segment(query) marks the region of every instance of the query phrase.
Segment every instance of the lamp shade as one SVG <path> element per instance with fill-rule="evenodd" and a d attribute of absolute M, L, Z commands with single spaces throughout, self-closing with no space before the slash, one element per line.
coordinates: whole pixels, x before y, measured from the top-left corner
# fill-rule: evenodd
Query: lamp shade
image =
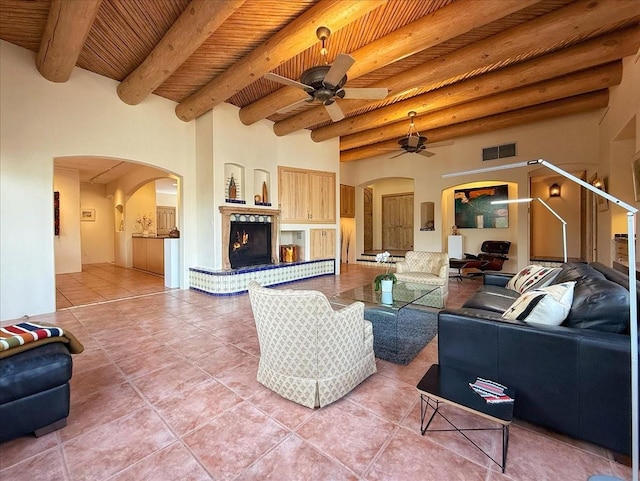
<path fill-rule="evenodd" d="M 549 196 L 552 197 L 559 197 L 561 194 L 561 189 L 559 184 L 555 183 L 553 183 L 549 188 Z"/>

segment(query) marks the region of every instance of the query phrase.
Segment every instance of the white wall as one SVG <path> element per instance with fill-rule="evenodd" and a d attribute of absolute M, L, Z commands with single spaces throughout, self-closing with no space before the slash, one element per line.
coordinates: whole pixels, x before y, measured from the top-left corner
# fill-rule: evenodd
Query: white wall
<path fill-rule="evenodd" d="M 544 158 L 569 171 L 581 170 L 594 171 L 598 165 L 598 124 L 603 111 L 594 111 L 456 139 L 452 145 L 432 149 L 437 155 L 428 159 L 417 155 L 406 155 L 390 161 L 386 155 L 355 162 L 343 163 L 341 167 L 341 182 L 357 186 L 356 199 L 357 252 L 362 251 L 362 187 L 385 177 L 402 177 L 413 178 L 415 182 L 414 211 L 418 217 L 420 203 L 430 201 L 435 203 L 436 220 L 435 231 L 415 231 L 414 244 L 416 250 L 435 251 L 446 251 L 446 240 L 454 223 L 453 200 L 452 190 L 460 186 L 484 185 L 510 183 L 510 195 L 529 195 L 529 175 L 537 175 L 541 169 L 546 176 L 551 172 L 547 169 L 533 168 L 521 168 L 446 178 L 442 178 L 443 174 L 482 168 L 540 158 Z M 510 207 L 510 229 L 482 229 L 478 234 L 472 229 L 465 229 L 464 251 L 478 254 L 482 240 L 505 239 L 513 242 L 506 269 L 514 270 L 529 263 L 529 244 L 528 223 L 516 219 L 527 219 L 527 206 Z M 517 142 L 518 157 L 485 162 L 481 160 L 482 147 Z M 419 216 L 414 224 L 419 230 Z"/>
<path fill-rule="evenodd" d="M 34 53 L 0 40 L 0 182 L 0 320 L 13 319 L 23 316 L 55 311 L 55 277 L 52 192 L 54 187 L 53 162 L 54 157 L 74 155 L 105 156 L 155 165 L 184 177 L 185 232 L 181 239 L 182 285 L 189 265 L 197 265 L 197 252 L 191 232 L 196 230 L 195 213 L 195 122 L 185 123 L 174 116 L 175 103 L 152 95 L 137 106 L 129 106 L 120 101 L 116 92 L 117 83 L 76 67 L 67 83 L 53 83 L 44 79 L 35 68 Z"/>
<path fill-rule="evenodd" d="M 95 221 L 80 221 L 82 264 L 109 263 L 114 262 L 114 213 L 112 200 L 106 197 L 106 190 L 104 185 L 94 185 L 84 183 L 80 185 L 80 209 L 95 209 Z"/>
<path fill-rule="evenodd" d="M 80 188 L 78 171 L 70 169 L 64 169 L 56 168 L 54 174 L 54 181 L 53 190 L 60 192 L 60 235 L 54 237 L 54 251 L 55 273 L 60 274 L 81 271 L 81 241 L 80 218 Z M 3 224 L 5 218 L 3 214 Z"/>
<path fill-rule="evenodd" d="M 640 65 L 639 54 L 623 59 L 623 78 L 620 84 L 610 89 L 610 107 L 602 118 L 599 134 L 599 151 L 600 165 L 599 176 L 605 178 L 608 190 L 614 195 L 633 206 L 640 209 L 640 203 L 635 201 L 631 171 L 631 159 L 640 154 Z M 597 242 L 601 247 L 598 253 L 599 259 L 606 263 L 611 263 L 612 240 L 614 233 L 627 233 L 627 216 L 625 210 L 609 203 L 609 210 L 599 213 L 598 222 L 603 228 L 599 229 Z"/>
<path fill-rule="evenodd" d="M 201 267 L 220 269 L 222 265 L 222 248 L 221 229 L 221 216 L 216 206 L 224 205 L 227 192 L 225 164 L 234 164 L 243 168 L 243 175 L 238 181 L 246 207 L 254 207 L 253 196 L 261 191 L 261 184 L 254 186 L 254 169 L 269 172 L 269 200 L 272 205 L 266 209 L 278 209 L 277 169 L 279 165 L 336 172 L 336 224 L 281 224 L 281 230 L 307 231 L 311 228 L 321 228 L 328 227 L 336 229 L 336 246 L 339 246 L 339 143 L 337 139 L 319 143 L 312 142 L 308 129 L 281 137 L 273 135 L 272 122 L 265 119 L 247 127 L 240 122 L 237 107 L 224 103 L 214 108 L 212 112 L 198 119 L 198 182 L 204 187 L 212 185 L 212 197 L 202 192 L 203 201 L 213 206 L 212 218 L 201 212 L 204 224 L 200 232 L 199 244 L 204 244 L 203 250 L 207 253 L 206 258 L 201 256 Z M 308 244 L 304 250 L 308 252 Z M 307 243 L 309 236 L 305 235 Z"/>

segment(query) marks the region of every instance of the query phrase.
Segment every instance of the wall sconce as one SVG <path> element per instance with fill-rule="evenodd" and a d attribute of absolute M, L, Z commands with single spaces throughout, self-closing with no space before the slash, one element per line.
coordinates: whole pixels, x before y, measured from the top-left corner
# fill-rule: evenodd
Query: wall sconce
<path fill-rule="evenodd" d="M 603 179 L 599 178 L 598 178 L 593 182 L 593 186 L 601 190 L 605 190 L 604 183 Z"/>
<path fill-rule="evenodd" d="M 552 197 L 559 197 L 561 194 L 561 188 L 556 182 L 549 187 L 549 196 Z"/>

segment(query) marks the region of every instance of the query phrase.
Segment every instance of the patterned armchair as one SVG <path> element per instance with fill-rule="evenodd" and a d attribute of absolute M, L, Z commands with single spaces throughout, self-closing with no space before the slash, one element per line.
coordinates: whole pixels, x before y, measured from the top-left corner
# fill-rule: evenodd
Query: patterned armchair
<path fill-rule="evenodd" d="M 270 289 L 262 287 L 253 280 L 248 287 L 250 300 L 256 324 L 261 353 L 257 377 L 260 383 L 286 398 L 309 408 L 322 407 L 339 399 L 376 371 L 373 343 L 372 323 L 364 319 L 364 303 L 356 302 L 335 312 L 324 294 L 312 290 Z"/>
<path fill-rule="evenodd" d="M 448 295 L 449 258 L 447 253 L 435 252 L 413 251 L 408 251 L 405 255 L 405 260 L 396 263 L 396 278 L 401 281 L 411 284 L 438 286 L 437 289 L 420 300 L 419 303 L 433 307 L 444 308 Z"/>

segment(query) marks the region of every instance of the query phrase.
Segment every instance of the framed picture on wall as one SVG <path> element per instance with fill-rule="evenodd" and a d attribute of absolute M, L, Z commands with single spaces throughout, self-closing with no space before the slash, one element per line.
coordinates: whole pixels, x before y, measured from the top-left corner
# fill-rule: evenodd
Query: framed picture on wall
<path fill-rule="evenodd" d="M 640 203 L 640 152 L 635 154 L 635 155 L 632 161 L 632 173 L 634 189 L 635 201 Z"/>
<path fill-rule="evenodd" d="M 508 199 L 508 185 L 500 185 L 454 190 L 454 197 L 455 225 L 459 228 L 508 228 L 508 209 L 506 205 L 502 204 L 495 205 L 491 203 L 492 201 Z"/>
<path fill-rule="evenodd" d="M 95 221 L 95 217 L 96 213 L 95 214 L 95 209 L 82 209 L 80 219 L 81 217 L 81 221 Z"/>

